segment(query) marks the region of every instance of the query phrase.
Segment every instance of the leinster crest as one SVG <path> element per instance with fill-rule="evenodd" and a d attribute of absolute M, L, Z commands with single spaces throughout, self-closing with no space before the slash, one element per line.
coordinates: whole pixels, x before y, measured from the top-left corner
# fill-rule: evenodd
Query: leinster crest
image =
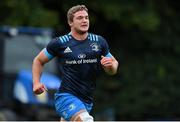
<path fill-rule="evenodd" d="M 92 50 L 96 52 L 99 51 L 99 47 L 97 43 L 93 43 L 90 45 L 92 48 Z"/>

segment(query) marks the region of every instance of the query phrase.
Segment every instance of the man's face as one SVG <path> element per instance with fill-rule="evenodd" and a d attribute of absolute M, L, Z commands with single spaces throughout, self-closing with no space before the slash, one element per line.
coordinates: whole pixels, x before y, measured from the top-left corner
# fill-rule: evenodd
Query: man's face
<path fill-rule="evenodd" d="M 73 30 L 78 32 L 79 33 L 86 33 L 88 31 L 89 27 L 89 18 L 88 13 L 84 10 L 80 11 L 79 11 L 74 14 L 73 22 L 70 23 L 70 25 Z"/>

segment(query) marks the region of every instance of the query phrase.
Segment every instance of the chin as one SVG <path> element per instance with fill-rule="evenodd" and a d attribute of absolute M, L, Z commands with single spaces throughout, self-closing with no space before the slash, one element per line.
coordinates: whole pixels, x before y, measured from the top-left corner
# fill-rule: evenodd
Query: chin
<path fill-rule="evenodd" d="M 85 32 L 87 32 L 89 28 L 87 27 L 85 28 L 81 28 L 80 31 Z"/>
<path fill-rule="evenodd" d="M 80 35 L 81 34 L 84 34 L 88 32 L 88 30 L 79 30 Z"/>

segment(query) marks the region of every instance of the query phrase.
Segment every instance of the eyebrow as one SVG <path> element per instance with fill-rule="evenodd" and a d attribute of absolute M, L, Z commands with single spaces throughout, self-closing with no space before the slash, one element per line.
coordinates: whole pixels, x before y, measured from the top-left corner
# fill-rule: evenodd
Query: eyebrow
<path fill-rule="evenodd" d="M 77 19 L 79 17 L 90 17 L 88 15 L 84 16 L 80 15 L 78 17 L 77 15 Z"/>

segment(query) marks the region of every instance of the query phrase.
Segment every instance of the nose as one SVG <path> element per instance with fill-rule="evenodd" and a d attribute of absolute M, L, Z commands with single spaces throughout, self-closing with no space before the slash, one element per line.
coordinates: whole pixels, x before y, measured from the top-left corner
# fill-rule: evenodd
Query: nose
<path fill-rule="evenodd" d="M 82 20 L 84 21 L 88 21 L 88 18 L 87 17 L 83 17 Z"/>
<path fill-rule="evenodd" d="M 85 18 L 83 18 L 82 21 L 85 22 L 88 20 Z"/>

